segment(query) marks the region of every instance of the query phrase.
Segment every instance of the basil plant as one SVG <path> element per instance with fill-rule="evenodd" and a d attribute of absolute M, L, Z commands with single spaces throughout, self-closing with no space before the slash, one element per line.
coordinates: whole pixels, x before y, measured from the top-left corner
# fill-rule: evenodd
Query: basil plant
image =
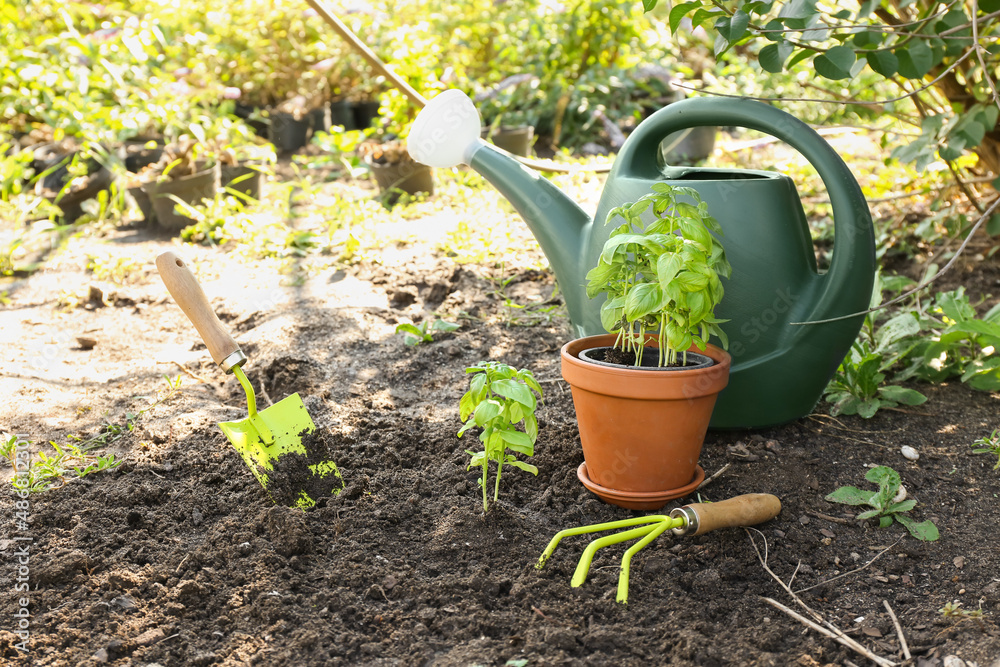
<path fill-rule="evenodd" d="M 703 350 L 712 334 L 717 336 L 725 348 L 729 341 L 719 325 L 726 320 L 714 318 L 714 310 L 725 294 L 720 278 L 730 276 L 731 270 L 722 245 L 713 234 L 722 235 L 721 227 L 709 213 L 707 205 L 694 189 L 674 186 L 660 182 L 653 185 L 650 192 L 636 201 L 611 209 L 606 224 L 623 219 L 605 244 L 597 266 L 587 273 L 587 295 L 592 298 L 604 293 L 608 297 L 601 309 L 602 324 L 608 332 L 618 334 L 614 347 L 635 355 L 635 365 L 640 366 L 647 335 L 655 333 L 659 349 L 658 366 L 678 365 L 678 356 L 685 364 L 687 351 L 693 344 Z M 641 218 L 651 209 L 653 219 L 647 226 Z"/>

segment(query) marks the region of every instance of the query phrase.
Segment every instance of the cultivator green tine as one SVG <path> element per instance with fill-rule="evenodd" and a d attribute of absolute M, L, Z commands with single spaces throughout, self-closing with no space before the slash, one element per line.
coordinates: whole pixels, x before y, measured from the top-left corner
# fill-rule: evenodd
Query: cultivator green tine
<path fill-rule="evenodd" d="M 645 517 L 639 517 L 618 521 L 595 524 L 562 530 L 553 537 L 536 564 L 536 569 L 542 569 L 562 539 L 568 537 L 624 527 L 659 522 L 670 517 L 663 515 L 652 515 Z"/>
<path fill-rule="evenodd" d="M 630 565 L 631 558 L 642 549 L 657 538 L 664 532 L 669 529 L 676 527 L 682 527 L 685 522 L 681 519 L 677 519 L 659 524 L 652 528 L 645 537 L 627 550 L 622 558 L 617 592 L 616 601 L 622 604 L 627 604 L 629 583 Z"/>
<path fill-rule="evenodd" d="M 697 535 L 723 528 L 755 525 L 773 518 L 781 511 L 781 504 L 778 498 L 769 494 L 746 494 L 713 503 L 704 502 L 686 505 L 672 511 L 670 515 L 652 515 L 567 529 L 557 533 L 549 543 L 536 564 L 536 569 L 542 569 L 562 539 L 566 537 L 590 533 L 627 528 L 624 532 L 609 535 L 592 540 L 583 551 L 571 581 L 571 587 L 579 587 L 585 582 L 594 556 L 599 549 L 638 538 L 637 542 L 626 550 L 621 560 L 616 601 L 623 604 L 627 604 L 631 558 L 665 532 L 672 529 L 678 535 Z"/>
<path fill-rule="evenodd" d="M 623 532 L 598 538 L 588 544 L 580 558 L 571 580 L 571 587 L 578 587 L 585 583 L 594 556 L 599 549 L 641 537 L 638 542 L 629 548 L 622 557 L 616 601 L 623 604 L 627 603 L 629 582 L 630 562 L 633 556 L 667 530 L 683 527 L 687 524 L 685 517 L 673 518 L 667 515 L 652 515 L 567 529 L 557 533 L 549 543 L 536 565 L 536 569 L 542 569 L 562 539 L 566 537 L 625 528 L 631 528 Z"/>
<path fill-rule="evenodd" d="M 571 587 L 579 587 L 585 582 L 594 556 L 599 549 L 616 544 L 645 536 L 658 526 L 654 524 L 639 527 L 627 531 L 598 538 L 590 542 L 581 556 L 571 581 Z"/>

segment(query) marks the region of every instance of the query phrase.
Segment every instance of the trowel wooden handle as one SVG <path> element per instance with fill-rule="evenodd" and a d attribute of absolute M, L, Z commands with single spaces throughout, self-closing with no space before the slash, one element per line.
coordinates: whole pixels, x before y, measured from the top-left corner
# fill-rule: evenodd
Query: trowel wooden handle
<path fill-rule="evenodd" d="M 721 528 L 756 525 L 773 518 L 779 514 L 781 509 L 780 499 L 770 494 L 745 494 L 719 502 L 690 504 L 672 511 L 671 516 L 683 516 L 687 522 L 687 526 L 675 530 L 679 535 L 700 535 Z"/>
<path fill-rule="evenodd" d="M 246 360 L 239 346 L 216 316 L 196 278 L 184 260 L 173 251 L 167 251 L 156 257 L 156 266 L 161 278 L 174 300 L 194 325 L 215 361 L 226 370 Z"/>

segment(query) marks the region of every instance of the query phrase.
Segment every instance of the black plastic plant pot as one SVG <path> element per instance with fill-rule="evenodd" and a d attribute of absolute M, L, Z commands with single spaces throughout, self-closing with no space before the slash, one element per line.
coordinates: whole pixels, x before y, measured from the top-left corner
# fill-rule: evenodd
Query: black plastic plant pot
<path fill-rule="evenodd" d="M 678 354 L 679 365 L 673 366 L 658 366 L 659 356 L 659 349 L 647 346 L 644 350 L 640 366 L 629 364 L 623 364 L 605 361 L 605 357 L 608 351 L 617 349 L 612 347 L 603 347 L 589 348 L 580 352 L 579 358 L 591 363 L 603 366 L 634 369 L 639 370 L 660 371 L 691 370 L 709 367 L 715 364 L 715 361 L 706 355 L 688 351 L 686 355 L 686 364 L 684 354 Z"/>
<path fill-rule="evenodd" d="M 137 186 L 128 188 L 127 192 L 132 197 L 140 211 L 146 223 L 154 223 L 156 218 L 151 199 L 142 186 Z"/>
<path fill-rule="evenodd" d="M 284 153 L 290 153 L 298 150 L 308 144 L 312 125 L 310 115 L 299 118 L 289 113 L 271 110 L 269 114 L 270 124 L 268 134 L 269 139 L 275 146 L 278 151 Z"/>
<path fill-rule="evenodd" d="M 36 182 L 35 191 L 37 195 L 45 198 L 59 207 L 67 221 L 73 221 L 83 213 L 82 203 L 97 196 L 100 192 L 108 189 L 114 180 L 113 173 L 93 157 L 83 157 L 80 151 L 63 151 L 57 145 L 51 144 L 36 149 L 34 153 L 33 166 L 36 174 L 45 174 Z M 73 179 L 68 169 L 74 160 L 83 160 L 86 168 L 86 173 L 83 179 Z"/>
<path fill-rule="evenodd" d="M 269 136 L 269 124 L 261 118 L 260 109 L 246 104 L 236 103 L 234 111 L 234 115 L 239 118 L 243 119 L 244 121 L 257 135 L 265 138 Z"/>
<path fill-rule="evenodd" d="M 260 200 L 263 181 L 263 172 L 248 163 L 234 165 L 222 165 L 221 170 L 221 188 L 230 189 L 257 200 Z"/>
<path fill-rule="evenodd" d="M 692 165 L 709 157 L 714 150 L 718 127 L 698 126 L 668 135 L 661 143 L 660 149 L 662 157 L 666 165 Z"/>
<path fill-rule="evenodd" d="M 434 188 L 433 172 L 430 167 L 411 161 L 396 163 L 368 163 L 371 171 L 375 178 L 383 197 L 383 202 L 388 206 L 395 204 L 403 193 L 414 195 L 420 193 L 433 194 Z"/>
<path fill-rule="evenodd" d="M 345 131 L 355 130 L 357 128 L 353 110 L 351 103 L 346 99 L 331 102 L 330 107 L 330 122 L 331 126 L 340 126 Z"/>
<path fill-rule="evenodd" d="M 353 110 L 355 125 L 355 129 L 364 129 L 372 126 L 375 120 L 378 116 L 380 102 L 375 99 L 370 101 L 363 101 L 354 103 Z"/>
<path fill-rule="evenodd" d="M 490 139 L 494 145 L 514 155 L 525 157 L 529 156 L 535 129 L 531 126 L 502 126 L 490 135 L 488 128 L 483 130 L 484 138 Z"/>
<path fill-rule="evenodd" d="M 331 111 L 329 105 L 325 105 L 312 110 L 309 114 L 311 125 L 311 132 L 314 133 L 319 131 L 328 132 L 331 126 Z"/>
<path fill-rule="evenodd" d="M 174 197 L 189 205 L 200 204 L 203 199 L 213 199 L 220 186 L 220 168 L 216 165 L 192 175 L 164 181 L 143 184 L 142 188 L 151 200 L 157 223 L 162 227 L 171 231 L 178 231 L 197 221 L 181 212 L 174 211 L 177 204 Z"/>

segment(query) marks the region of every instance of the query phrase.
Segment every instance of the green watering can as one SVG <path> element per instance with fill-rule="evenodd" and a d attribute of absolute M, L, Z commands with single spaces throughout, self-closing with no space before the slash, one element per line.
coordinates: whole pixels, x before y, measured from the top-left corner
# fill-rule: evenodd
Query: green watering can
<path fill-rule="evenodd" d="M 661 181 L 696 189 L 724 230 L 722 240 L 733 271 L 715 315 L 723 320 L 733 361 L 728 387 L 720 394 L 710 423 L 713 428 L 765 427 L 794 420 L 810 413 L 859 332 L 864 316 L 817 324 L 796 324 L 836 318 L 868 309 L 876 267 L 874 235 L 870 212 L 855 177 L 837 153 L 813 130 L 791 115 L 760 102 L 743 99 L 692 98 L 671 104 L 643 121 L 623 144 L 608 178 L 595 217 L 591 217 L 550 182 L 508 154 L 480 139 L 481 118 L 470 99 L 461 91 L 449 90 L 434 97 L 414 120 L 407 148 L 415 161 L 443 169 L 465 163 L 488 179 L 524 218 L 551 264 L 565 299 L 572 324 L 580 337 L 604 333 L 599 316 L 600 300 L 587 298 L 585 275 L 596 263 L 613 226 L 604 224 L 609 210 L 649 193 L 651 184 Z M 699 126 L 738 126 L 764 132 L 786 142 L 806 157 L 819 172 L 831 200 L 835 225 L 833 254 L 829 271 L 818 272 L 806 218 L 792 180 L 776 172 L 664 166 L 658 161 L 660 143 L 671 134 Z"/>

